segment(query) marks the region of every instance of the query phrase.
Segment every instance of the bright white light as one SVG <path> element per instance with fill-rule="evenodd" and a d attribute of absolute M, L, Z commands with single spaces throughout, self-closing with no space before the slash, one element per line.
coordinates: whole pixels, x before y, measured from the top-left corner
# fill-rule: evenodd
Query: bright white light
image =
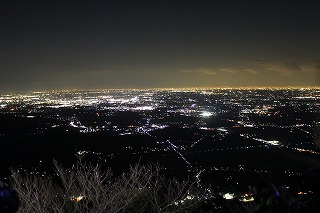
<path fill-rule="evenodd" d="M 268 141 L 269 144 L 276 146 L 280 145 L 280 142 L 275 140 L 271 141 Z"/>
<path fill-rule="evenodd" d="M 250 196 L 244 196 L 240 198 L 239 201 L 244 202 L 250 202 L 254 201 L 254 198 Z"/>
<path fill-rule="evenodd" d="M 223 198 L 228 200 L 233 199 L 234 199 L 234 194 L 232 193 L 227 193 L 223 195 Z"/>
<path fill-rule="evenodd" d="M 72 120 L 69 125 L 75 128 L 79 127 L 76 125 L 75 124 Z"/>
<path fill-rule="evenodd" d="M 201 113 L 200 116 L 205 117 L 209 117 L 213 115 L 213 114 L 214 113 L 205 111 Z"/>
<path fill-rule="evenodd" d="M 263 142 L 264 143 L 270 145 L 277 146 L 281 146 L 281 145 L 280 141 L 275 140 L 269 141 L 262 139 L 257 138 L 253 138 L 254 140 Z"/>
<path fill-rule="evenodd" d="M 132 98 L 131 99 L 132 102 L 136 102 L 140 99 L 136 96 Z"/>
<path fill-rule="evenodd" d="M 153 107 L 151 106 L 141 106 L 133 108 L 135 110 L 140 110 L 144 111 L 145 109 L 145 111 L 149 110 L 153 110 Z"/>
<path fill-rule="evenodd" d="M 85 197 L 81 195 L 79 196 L 74 196 L 70 197 L 70 200 L 77 202 L 79 202 Z"/>

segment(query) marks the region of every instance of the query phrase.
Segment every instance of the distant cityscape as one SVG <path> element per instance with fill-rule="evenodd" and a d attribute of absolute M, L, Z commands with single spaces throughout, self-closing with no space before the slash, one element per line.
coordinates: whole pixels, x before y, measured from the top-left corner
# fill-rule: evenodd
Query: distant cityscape
<path fill-rule="evenodd" d="M 248 187 L 262 179 L 269 179 L 277 184 L 295 188 L 298 193 L 313 193 L 312 172 L 320 168 L 320 139 L 316 130 L 319 125 L 320 88 L 189 88 L 185 89 L 81 90 L 38 92 L 31 92 L 23 94 L 0 94 L 0 131 L 1 155 L 4 159 L 0 165 L 4 176 L 8 175 L 9 167 L 24 167 L 32 172 L 38 171 L 41 166 L 47 168 L 52 158 L 59 158 L 68 163 L 77 154 L 102 162 L 121 171 L 129 165 L 139 162 L 144 163 L 159 163 L 170 175 L 182 177 L 196 177 L 199 185 L 209 185 L 229 198 L 238 192 L 245 192 Z"/>

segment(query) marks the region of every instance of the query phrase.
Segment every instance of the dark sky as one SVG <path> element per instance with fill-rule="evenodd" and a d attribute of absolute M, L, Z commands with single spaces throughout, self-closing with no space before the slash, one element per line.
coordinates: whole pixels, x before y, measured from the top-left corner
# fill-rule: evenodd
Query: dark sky
<path fill-rule="evenodd" d="M 212 1 L 193 0 L 124 1 L 92 0 L 0 0 L 0 91 L 16 91 L 57 89 L 132 88 L 210 86 L 318 86 L 320 70 L 320 0 L 256 0 Z"/>

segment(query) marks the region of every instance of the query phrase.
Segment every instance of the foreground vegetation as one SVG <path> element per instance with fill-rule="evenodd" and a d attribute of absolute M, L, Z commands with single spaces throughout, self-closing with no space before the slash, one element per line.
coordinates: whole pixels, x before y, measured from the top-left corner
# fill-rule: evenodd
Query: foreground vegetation
<path fill-rule="evenodd" d="M 55 172 L 51 175 L 37 172 L 29 173 L 24 170 L 18 169 L 12 170 L 11 181 L 11 185 L 19 196 L 20 202 L 18 213 L 115 213 L 119 212 L 124 213 L 130 212 L 165 213 L 181 212 L 214 213 L 220 212 L 239 213 L 246 213 L 253 212 L 256 207 L 256 202 L 241 202 L 237 199 L 231 200 L 225 200 L 218 196 L 212 196 L 208 189 L 204 189 L 198 186 L 196 181 L 188 179 L 183 181 L 166 177 L 159 165 L 155 164 L 144 165 L 138 164 L 130 167 L 129 171 L 117 176 L 113 175 L 111 169 L 102 169 L 100 164 L 93 164 L 85 162 L 80 156 L 77 162 L 69 168 L 65 168 L 56 161 L 54 163 Z M 282 189 L 280 193 L 283 200 L 283 206 L 286 210 L 289 206 L 292 212 L 315 212 L 319 211 L 316 196 L 308 196 L 301 192 L 297 194 Z M 275 194 L 272 188 L 261 188 L 264 192 L 269 190 L 270 194 Z M 270 209 L 281 206 L 268 204 Z M 268 199 L 272 197 L 267 196 Z"/>
<path fill-rule="evenodd" d="M 157 165 L 138 165 L 132 166 L 128 172 L 117 177 L 113 177 L 111 169 L 103 170 L 99 166 L 84 162 L 80 159 L 70 168 L 66 169 L 54 160 L 56 175 L 40 175 L 29 174 L 20 170 L 12 170 L 11 185 L 18 192 L 20 199 L 20 207 L 18 211 L 20 213 L 39 212 L 44 213 L 48 212 L 63 213 L 69 212 L 76 213 L 93 212 L 91 213 L 118 212 L 191 212 L 196 210 L 200 200 L 204 195 L 204 191 L 196 186 L 196 182 L 188 180 L 183 181 L 167 178 L 161 174 L 161 168 Z"/>

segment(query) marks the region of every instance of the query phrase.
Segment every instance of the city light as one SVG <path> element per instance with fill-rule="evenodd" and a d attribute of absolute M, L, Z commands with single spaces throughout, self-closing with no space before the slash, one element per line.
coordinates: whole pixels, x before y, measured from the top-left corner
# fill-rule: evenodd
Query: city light
<path fill-rule="evenodd" d="M 225 193 L 224 195 L 223 193 L 223 198 L 227 200 L 231 200 L 234 199 L 234 193 Z"/>
<path fill-rule="evenodd" d="M 109 90 L 85 90 L 34 92 L 23 94 L 0 95 L 0 114 L 3 118 L 4 123 L 0 129 L 0 140 L 23 141 L 29 139 L 43 141 L 43 144 L 56 140 L 51 149 L 59 149 L 61 153 L 61 147 L 73 147 L 65 150 L 71 150 L 67 155 L 90 156 L 104 163 L 127 161 L 131 159 L 154 159 L 161 160 L 167 163 L 165 167 L 168 172 L 185 171 L 187 176 L 195 177 L 197 185 L 203 184 L 204 180 L 214 180 L 218 176 L 223 178 L 228 186 L 235 188 L 244 183 L 236 177 L 240 175 L 255 174 L 267 176 L 274 172 L 284 178 L 301 177 L 303 172 L 289 162 L 273 163 L 281 160 L 279 153 L 288 152 L 299 158 L 303 156 L 320 155 L 318 150 L 313 145 L 314 126 L 320 125 L 315 116 L 319 111 L 320 89 L 252 88 L 233 89 L 229 88 L 188 88 L 182 89 Z M 253 202 L 252 195 L 239 195 L 231 190 L 227 193 L 219 194 L 226 200 L 237 199 L 242 202 Z M 85 197 L 81 195 L 70 198 L 72 201 L 79 202 Z M 178 205 L 194 197 L 190 196 L 177 201 Z M 50 135 L 49 142 L 42 140 L 43 135 Z M 260 168 L 255 165 L 263 165 L 268 161 L 268 166 Z M 38 171 L 32 171 L 29 175 L 38 174 Z M 268 157 L 278 159 L 270 162 Z"/>
<path fill-rule="evenodd" d="M 214 114 L 211 112 L 205 111 L 201 113 L 200 116 L 203 117 L 210 117 Z"/>

